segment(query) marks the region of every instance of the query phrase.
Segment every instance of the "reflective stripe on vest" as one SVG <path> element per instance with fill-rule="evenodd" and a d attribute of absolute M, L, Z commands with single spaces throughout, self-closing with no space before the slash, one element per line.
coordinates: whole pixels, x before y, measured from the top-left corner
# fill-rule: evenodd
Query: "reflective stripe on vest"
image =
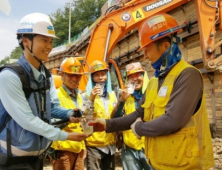
<path fill-rule="evenodd" d="M 19 149 L 12 145 L 11 146 L 11 151 L 13 155 L 20 156 L 29 156 L 38 155 L 42 154 L 45 150 L 45 149 L 43 149 L 39 151 L 27 151 Z M 1 140 L 0 139 L 0 143 L 1 147 L 5 149 L 6 151 L 7 146 L 6 142 Z M 49 143 L 47 147 L 46 145 L 46 148 L 48 147 L 50 143 Z"/>

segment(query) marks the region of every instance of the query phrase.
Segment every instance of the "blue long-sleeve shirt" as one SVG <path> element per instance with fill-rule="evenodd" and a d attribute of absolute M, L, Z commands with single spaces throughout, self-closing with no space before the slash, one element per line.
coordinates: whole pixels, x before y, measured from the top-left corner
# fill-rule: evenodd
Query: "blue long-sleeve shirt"
<path fill-rule="evenodd" d="M 25 97 L 24 91 L 22 89 L 22 84 L 19 77 L 13 72 L 9 70 L 3 70 L 0 75 L 0 81 L 1 85 L 0 94 L 0 98 L 5 108 L 12 118 L 23 128 L 27 130 L 37 134 L 45 137 L 51 140 L 59 140 L 63 141 L 67 139 L 68 133 L 61 130 L 53 126 L 48 124 L 43 121 L 38 117 L 33 115 L 32 111 Z M 50 92 L 52 111 L 51 113 L 53 118 L 58 118 L 63 119 L 68 118 L 72 115 L 72 110 L 68 110 L 60 106 L 59 100 L 57 96 L 56 89 L 53 81 L 51 77 L 50 81 L 51 83 Z M 38 80 L 38 77 L 42 73 L 32 67 L 32 70 L 36 79 Z"/>

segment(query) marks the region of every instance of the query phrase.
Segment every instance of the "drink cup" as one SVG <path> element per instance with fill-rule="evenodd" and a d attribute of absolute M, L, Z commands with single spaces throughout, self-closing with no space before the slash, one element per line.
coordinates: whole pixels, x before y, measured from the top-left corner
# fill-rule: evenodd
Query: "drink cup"
<path fill-rule="evenodd" d="M 84 103 L 83 101 L 82 108 L 81 110 L 86 113 L 93 114 L 94 108 L 94 104 L 90 101 L 85 101 Z"/>
<path fill-rule="evenodd" d="M 81 122 L 80 120 L 82 128 L 84 133 L 87 134 L 92 134 L 93 132 L 93 126 L 89 126 L 88 124 L 92 119 L 91 115 L 90 117 L 86 116 L 87 117 L 81 118 Z"/>
<path fill-rule="evenodd" d="M 133 83 L 129 82 L 127 86 L 128 86 L 127 91 L 127 93 L 132 94 L 133 94 L 133 93 L 135 89 L 135 83 Z"/>
<path fill-rule="evenodd" d="M 105 84 L 103 83 L 101 83 L 100 85 L 99 83 L 101 90 L 99 94 L 99 95 L 103 95 L 104 88 Z"/>

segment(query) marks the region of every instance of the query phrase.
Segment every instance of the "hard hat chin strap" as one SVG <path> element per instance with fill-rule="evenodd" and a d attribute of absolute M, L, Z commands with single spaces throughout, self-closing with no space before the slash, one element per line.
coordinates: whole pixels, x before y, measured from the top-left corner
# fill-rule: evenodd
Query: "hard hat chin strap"
<path fill-rule="evenodd" d="M 31 51 L 28 46 L 27 48 L 30 52 L 33 57 L 40 63 L 41 66 L 42 62 L 42 61 L 37 58 L 34 54 L 32 50 L 33 48 L 33 40 L 32 38 Z"/>
<path fill-rule="evenodd" d="M 168 49 L 168 53 L 167 51 L 166 57 L 163 58 L 160 70 L 164 70 L 167 65 L 168 65 L 167 61 L 169 61 L 167 59 L 170 54 L 172 49 L 173 39 L 173 35 L 171 34 L 170 36 L 171 40 L 170 47 Z"/>

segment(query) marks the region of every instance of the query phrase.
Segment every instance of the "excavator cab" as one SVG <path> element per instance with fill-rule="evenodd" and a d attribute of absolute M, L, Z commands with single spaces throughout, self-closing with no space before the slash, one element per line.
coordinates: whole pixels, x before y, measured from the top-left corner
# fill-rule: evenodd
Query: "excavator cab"
<path fill-rule="evenodd" d="M 111 80 L 112 90 L 115 92 L 117 99 L 120 97 L 119 94 L 119 89 L 123 89 L 123 79 L 117 64 L 115 60 L 111 59 L 109 59 L 109 64 L 107 65 L 109 65 Z"/>

